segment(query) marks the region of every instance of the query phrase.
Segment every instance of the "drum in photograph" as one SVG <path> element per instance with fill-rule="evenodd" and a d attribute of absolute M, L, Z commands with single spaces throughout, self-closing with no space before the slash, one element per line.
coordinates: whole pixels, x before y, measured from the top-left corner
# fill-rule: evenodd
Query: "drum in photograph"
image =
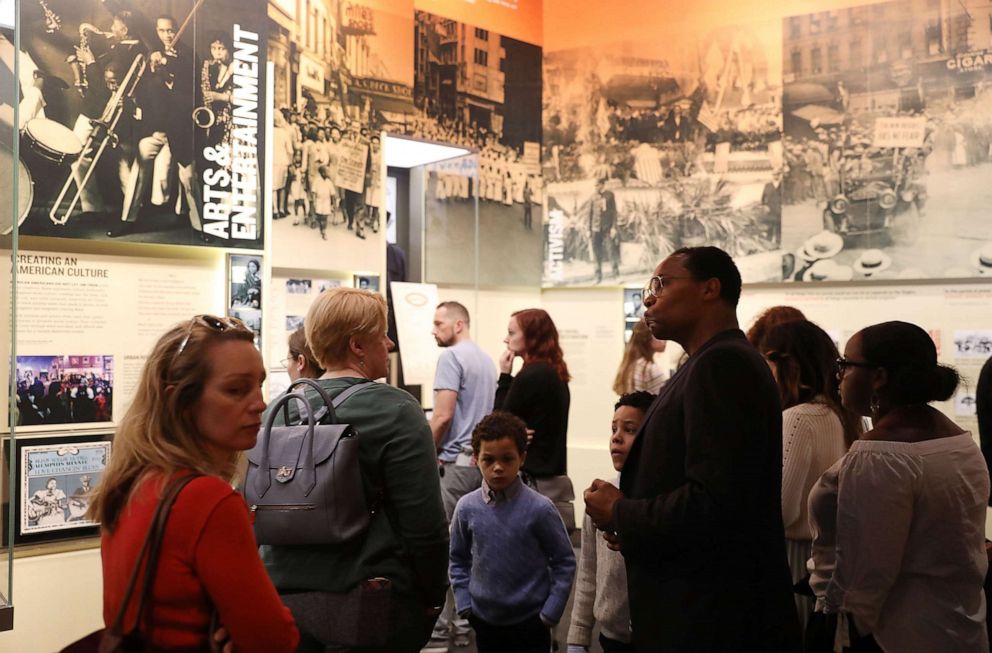
<path fill-rule="evenodd" d="M 55 194 L 70 173 L 70 166 L 81 154 L 83 146 L 79 139 L 71 130 L 60 123 L 44 118 L 36 118 L 27 122 L 21 132 L 21 155 L 33 178 L 38 182 L 39 186 L 36 190 L 36 201 L 41 205 Z"/>
<path fill-rule="evenodd" d="M 20 163 L 17 167 L 18 183 L 18 192 L 16 206 L 16 219 L 18 226 L 24 221 L 32 205 L 33 199 L 33 182 L 30 173 L 24 164 Z M 5 147 L 0 147 L 0 198 L 9 198 L 13 196 L 13 176 L 14 172 L 12 152 Z M 11 205 L 2 205 L 0 209 L 0 235 L 6 235 L 12 232 L 14 217 Z"/>
<path fill-rule="evenodd" d="M 60 123 L 44 118 L 36 118 L 27 122 L 22 131 L 22 150 L 29 150 L 42 158 L 58 165 L 73 162 L 82 152 L 82 144 L 73 131 Z"/>

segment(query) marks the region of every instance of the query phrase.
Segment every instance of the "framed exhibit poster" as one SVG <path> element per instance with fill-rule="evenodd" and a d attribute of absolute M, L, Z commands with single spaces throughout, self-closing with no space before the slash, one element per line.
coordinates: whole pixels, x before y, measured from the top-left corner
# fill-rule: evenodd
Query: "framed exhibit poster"
<path fill-rule="evenodd" d="M 405 384 L 427 386 L 433 381 L 439 350 L 431 334 L 433 327 L 433 320 L 436 308 L 439 302 L 437 285 L 433 284 L 426 284 L 402 282 L 392 282 L 391 286 L 398 338 L 404 345 L 399 349 Z"/>
<path fill-rule="evenodd" d="M 16 438 L 14 454 L 17 472 L 13 505 L 16 525 L 13 543 L 20 544 L 69 539 L 97 535 L 99 524 L 86 515 L 92 493 L 98 485 L 109 462 L 111 453 L 111 433 L 99 435 L 54 437 Z M 4 441 L 5 453 L 10 454 L 10 439 Z"/>
<path fill-rule="evenodd" d="M 264 162 L 266 114 L 267 3 L 263 0 L 134 0 L 124 3 L 95 0 L 76 0 L 70 3 L 23 2 L 21 52 L 23 100 L 21 104 L 21 162 L 29 183 L 21 184 L 20 234 L 34 236 L 258 249 L 263 247 Z M 12 39 L 0 37 L 3 62 L 13 61 Z M 9 64 L 0 64 L 10 76 Z"/>

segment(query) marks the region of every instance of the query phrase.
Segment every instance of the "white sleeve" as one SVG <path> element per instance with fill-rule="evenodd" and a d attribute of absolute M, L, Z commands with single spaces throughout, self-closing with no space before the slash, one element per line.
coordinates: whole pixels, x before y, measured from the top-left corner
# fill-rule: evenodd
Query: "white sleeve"
<path fill-rule="evenodd" d="M 858 621 L 867 625 L 871 632 L 875 629 L 879 614 L 899 574 L 913 515 L 914 489 L 921 470 L 910 457 L 891 453 L 856 451 L 848 454 L 840 470 L 837 514 L 836 567 L 826 591 L 825 601 L 828 611 L 843 611 L 851 613 Z"/>
<path fill-rule="evenodd" d="M 586 514 L 581 533 L 582 544 L 580 549 L 579 566 L 573 602 L 570 625 L 566 640 L 569 645 L 579 645 L 583 647 L 590 647 L 593 629 L 595 624 L 594 613 L 597 573 L 597 537 L 602 536 L 594 525 L 590 517 Z"/>
<path fill-rule="evenodd" d="M 786 410 L 783 414 L 783 443 L 782 498 L 782 509 L 783 523 L 786 529 L 801 518 L 802 507 L 809 498 L 805 490 L 805 483 L 812 461 L 812 425 L 806 415 L 797 410 Z"/>

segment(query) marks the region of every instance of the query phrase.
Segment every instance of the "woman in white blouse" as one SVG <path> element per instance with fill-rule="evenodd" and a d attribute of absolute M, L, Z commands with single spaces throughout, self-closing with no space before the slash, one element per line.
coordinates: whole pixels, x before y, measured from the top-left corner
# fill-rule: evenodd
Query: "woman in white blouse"
<path fill-rule="evenodd" d="M 810 556 L 812 536 L 808 521 L 807 502 L 810 491 L 821 474 L 843 456 L 852 442 L 862 433 L 860 418 L 842 406 L 835 366 L 839 353 L 830 336 L 814 323 L 802 319 L 778 324 L 765 333 L 760 348 L 777 382 L 783 407 L 783 434 L 782 511 L 786 537 L 788 560 L 794 583 L 802 581 L 808 574 L 806 565 Z M 811 597 L 796 595 L 796 604 L 803 629 L 814 606 Z"/>
<path fill-rule="evenodd" d="M 866 433 L 839 462 L 824 473 L 810 495 L 809 510 L 814 539 L 810 570 L 818 611 L 807 632 L 807 643 L 820 642 L 806 651 L 861 650 L 987 653 L 990 649 L 985 624 L 985 600 L 982 587 L 988 564 L 984 541 L 986 509 L 990 489 L 988 469 L 972 434 L 962 429 L 928 403 L 950 399 L 960 380 L 956 371 L 938 364 L 936 350 L 928 334 L 917 326 L 902 322 L 888 322 L 865 328 L 850 339 L 838 364 L 844 406 L 873 419 L 874 429 Z"/>

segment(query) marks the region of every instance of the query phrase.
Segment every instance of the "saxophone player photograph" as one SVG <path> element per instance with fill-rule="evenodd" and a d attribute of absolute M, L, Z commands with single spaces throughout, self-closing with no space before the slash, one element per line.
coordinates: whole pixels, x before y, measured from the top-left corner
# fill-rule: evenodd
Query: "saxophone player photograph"
<path fill-rule="evenodd" d="M 23 0 L 21 6 L 20 96 L 32 100 L 21 112 L 22 213 L 17 217 L 21 235 L 257 249 L 262 247 L 261 208 L 265 196 L 259 164 L 264 158 L 267 3 L 263 0 L 90 0 L 56 1 Z M 233 101 L 241 63 L 254 66 L 249 94 L 257 104 L 257 128 L 249 127 L 254 171 L 259 187 L 242 183 L 239 198 L 257 195 L 258 230 L 235 235 L 231 191 L 205 183 L 222 171 L 233 179 L 231 151 L 244 129 L 234 130 Z M 0 64 L 13 73 L 14 51 L 12 33 L 0 40 Z M 235 56 L 246 45 L 236 34 L 250 33 L 257 48 L 241 61 Z M 0 110 L 0 120 L 13 130 L 12 117 Z"/>

